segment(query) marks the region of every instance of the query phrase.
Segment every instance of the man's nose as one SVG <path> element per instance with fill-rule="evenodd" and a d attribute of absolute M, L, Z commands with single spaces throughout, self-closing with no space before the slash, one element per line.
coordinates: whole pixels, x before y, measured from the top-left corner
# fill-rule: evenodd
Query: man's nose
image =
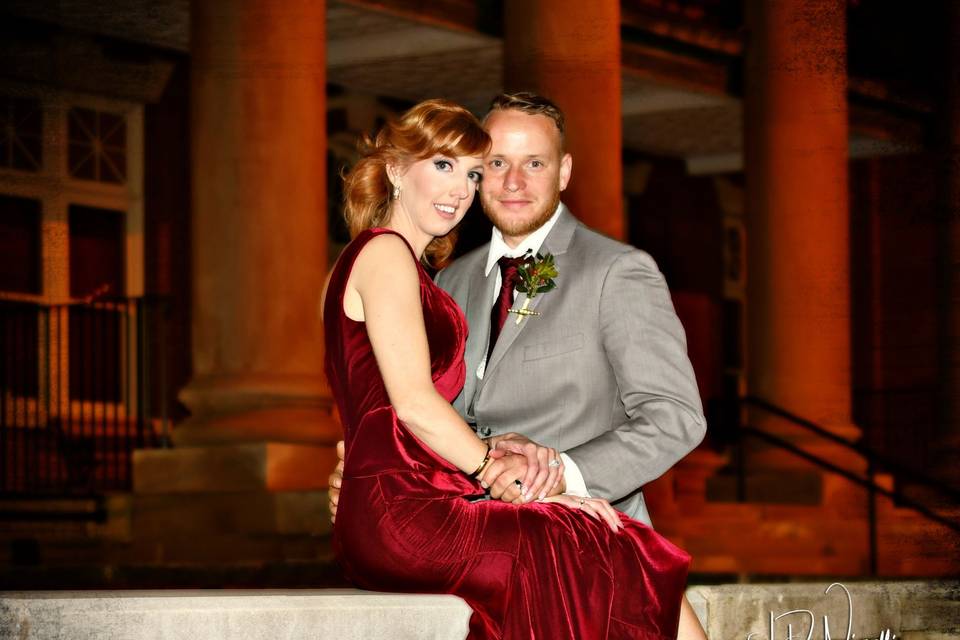
<path fill-rule="evenodd" d="M 516 191 L 521 190 L 524 186 L 524 181 L 521 168 L 519 167 L 510 167 L 507 171 L 504 180 L 504 187 L 509 191 Z"/>

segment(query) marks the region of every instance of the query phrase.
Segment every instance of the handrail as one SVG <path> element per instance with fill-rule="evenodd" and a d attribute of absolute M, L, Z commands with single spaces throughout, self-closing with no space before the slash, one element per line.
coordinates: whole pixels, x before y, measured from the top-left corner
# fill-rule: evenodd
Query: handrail
<path fill-rule="evenodd" d="M 741 430 L 748 435 L 762 439 L 843 477 L 867 489 L 874 491 L 894 500 L 926 517 L 960 533 L 960 524 L 938 514 L 914 499 L 910 498 L 895 490 L 889 490 L 868 479 L 859 476 L 814 454 L 808 452 L 784 439 L 753 427 L 747 426 L 741 426 Z"/>
<path fill-rule="evenodd" d="M 916 472 L 882 456 L 860 444 L 849 441 L 808 420 L 794 414 L 763 399 L 753 396 L 745 396 L 738 399 L 739 403 L 756 407 L 790 422 L 816 435 L 839 445 L 864 458 L 867 464 L 867 478 L 845 469 L 784 439 L 752 426 L 739 424 L 738 432 L 763 440 L 865 488 L 868 493 L 868 540 L 871 574 L 877 575 L 878 557 L 876 495 L 881 494 L 928 519 L 960 533 L 960 524 L 942 516 L 921 503 L 895 489 L 890 490 L 877 484 L 874 478 L 876 465 L 880 464 L 888 469 L 906 476 L 919 483 L 931 487 L 960 502 L 960 492 L 921 473 Z M 744 457 L 742 449 L 737 457 L 739 478 L 738 495 L 743 498 Z"/>
<path fill-rule="evenodd" d="M 103 495 L 98 494 L 86 496 L 46 496 L 41 494 L 27 497 L 4 497 L 0 502 L 0 522 L 87 522 L 106 523 L 108 516 L 108 512 Z M 85 501 L 91 503 L 92 508 L 50 509 L 35 508 L 36 503 L 45 501 L 67 502 Z M 28 508 L 20 508 L 16 506 L 17 502 L 26 504 Z"/>
<path fill-rule="evenodd" d="M 900 475 L 909 476 L 912 481 L 922 484 L 937 490 L 955 501 L 960 502 L 960 491 L 922 473 L 909 468 L 891 459 L 881 455 L 861 444 L 849 441 L 833 433 L 811 421 L 796 415 L 761 398 L 747 395 L 740 399 L 743 404 L 751 405 L 766 411 L 859 454 L 866 459 Z"/>

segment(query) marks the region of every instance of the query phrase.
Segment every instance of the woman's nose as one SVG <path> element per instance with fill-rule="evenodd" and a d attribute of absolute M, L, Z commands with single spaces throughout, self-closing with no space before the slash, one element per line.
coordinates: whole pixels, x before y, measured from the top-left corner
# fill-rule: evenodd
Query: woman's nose
<path fill-rule="evenodd" d="M 459 199 L 465 199 L 469 193 L 469 186 L 471 182 L 469 178 L 463 178 L 465 179 L 456 181 L 451 191 L 451 195 Z"/>

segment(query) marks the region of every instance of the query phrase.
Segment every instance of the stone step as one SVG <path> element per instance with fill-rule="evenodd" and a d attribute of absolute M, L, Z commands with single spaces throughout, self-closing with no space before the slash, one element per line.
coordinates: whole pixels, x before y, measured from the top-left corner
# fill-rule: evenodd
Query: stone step
<path fill-rule="evenodd" d="M 188 535 L 176 536 L 153 540 L 136 540 L 129 544 L 110 550 L 107 561 L 122 564 L 188 565 L 217 564 L 230 565 L 240 563 L 287 562 L 312 561 L 326 557 L 329 553 L 329 538 L 322 536 L 279 536 L 273 535 L 256 537 L 248 535 L 226 534 L 218 536 L 200 537 Z"/>
<path fill-rule="evenodd" d="M 744 499 L 750 503 L 814 505 L 820 504 L 822 497 L 822 474 L 814 470 L 794 469 L 768 471 L 752 471 L 745 476 L 743 483 Z M 706 501 L 711 502 L 731 502 L 737 500 L 738 492 L 738 480 L 736 476 L 728 473 L 721 473 L 706 479 Z"/>
<path fill-rule="evenodd" d="M 78 538 L 57 540 L 15 539 L 0 545 L 0 565 L 39 566 L 59 567 L 98 564 L 114 566 L 167 565 L 196 565 L 311 561 L 328 557 L 330 552 L 330 537 L 326 535 L 293 535 L 233 533 L 203 535 L 186 532 L 125 542 L 102 538 Z"/>
<path fill-rule="evenodd" d="M 342 575 L 342 571 L 331 554 L 315 560 L 277 562 L 163 565 L 135 564 L 73 564 L 65 566 L 12 566 L 6 563 L 0 564 L 0 583 L 4 589 L 19 590 L 59 590 L 66 589 L 89 590 L 146 589 L 207 589 L 240 588 L 274 589 L 281 588 L 329 588 L 350 586 Z"/>
<path fill-rule="evenodd" d="M 857 555 L 838 555 L 822 556 L 778 555 L 748 556 L 718 553 L 707 553 L 693 550 L 691 571 L 698 575 L 727 574 L 759 580 L 777 579 L 786 576 L 805 579 L 815 579 L 821 576 L 858 576 L 866 574 L 868 569 L 868 559 Z M 900 575 L 894 572 L 887 575 Z M 906 575 L 917 575 L 915 572 Z"/>
<path fill-rule="evenodd" d="M 135 640 L 163 637 L 167 640 L 224 639 L 265 640 L 327 637 L 342 640 L 411 639 L 461 640 L 466 636 L 471 610 L 459 597 L 445 595 L 419 595 L 379 593 L 343 589 L 316 591 L 217 591 L 77 592 L 25 592 L 0 594 L 0 640 L 45 640 L 53 638 Z"/>
<path fill-rule="evenodd" d="M 133 539 L 144 540 L 187 535 L 210 535 L 247 533 L 257 535 L 305 535 L 316 536 L 328 534 L 332 527 L 328 508 L 327 490 L 312 491 L 287 491 L 279 492 L 253 491 L 229 493 L 201 493 L 190 495 L 188 499 L 176 494 L 143 494 L 134 497 L 131 534 Z"/>

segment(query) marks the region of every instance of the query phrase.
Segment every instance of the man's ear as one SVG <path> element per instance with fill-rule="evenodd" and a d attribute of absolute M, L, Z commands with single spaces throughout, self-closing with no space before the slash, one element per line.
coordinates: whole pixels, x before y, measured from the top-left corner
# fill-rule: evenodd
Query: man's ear
<path fill-rule="evenodd" d="M 565 153 L 562 158 L 560 165 L 559 178 L 559 190 L 561 191 L 565 190 L 570 179 L 572 170 L 572 157 L 570 153 Z"/>

